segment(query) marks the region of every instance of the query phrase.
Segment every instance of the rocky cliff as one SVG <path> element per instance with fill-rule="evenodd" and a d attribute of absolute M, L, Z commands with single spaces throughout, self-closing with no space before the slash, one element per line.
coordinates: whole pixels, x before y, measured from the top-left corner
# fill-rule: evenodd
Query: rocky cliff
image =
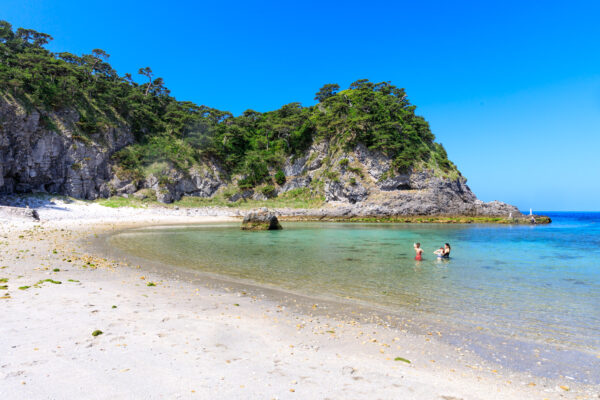
<path fill-rule="evenodd" d="M 62 112 L 42 113 L 35 109 L 27 110 L 20 103 L 9 98 L 0 96 L 0 194 L 38 192 L 57 193 L 83 199 L 93 199 L 111 195 L 108 183 L 113 176 L 110 157 L 117 150 L 133 142 L 133 137 L 125 126 L 116 128 L 112 127 L 98 133 L 89 138 L 77 136 L 75 126 L 80 116 L 75 112 L 67 110 Z"/>
<path fill-rule="evenodd" d="M 521 215 L 516 207 L 499 202 L 485 203 L 477 199 L 459 173 L 453 175 L 443 174 L 424 165 L 402 174 L 395 173 L 390 159 L 380 152 L 371 151 L 361 144 L 349 151 L 342 146 L 327 140 L 317 141 L 301 156 L 287 158 L 282 169 L 286 179 L 268 188 L 264 185 L 250 190 L 231 190 L 243 176 L 228 176 L 216 160 L 208 160 L 185 171 L 163 163 L 158 170 L 141 179 L 121 174 L 112 157 L 115 152 L 133 143 L 134 139 L 126 124 L 101 130 L 91 135 L 81 135 L 76 127 L 80 116 L 76 111 L 42 112 L 36 109 L 27 110 L 18 102 L 6 96 L 0 98 L 0 194 L 39 192 L 57 193 L 83 199 L 93 199 L 115 195 L 157 198 L 160 202 L 171 202 L 185 196 L 209 197 L 225 193 L 231 202 L 245 198 L 264 199 L 294 190 L 309 190 L 316 195 L 320 195 L 342 215 L 474 215 L 494 216 Z"/>

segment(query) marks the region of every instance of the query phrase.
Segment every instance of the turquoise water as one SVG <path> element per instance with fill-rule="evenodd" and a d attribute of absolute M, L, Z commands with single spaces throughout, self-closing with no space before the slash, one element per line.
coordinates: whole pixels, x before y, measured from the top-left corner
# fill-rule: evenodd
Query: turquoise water
<path fill-rule="evenodd" d="M 137 256 L 177 266 L 219 274 L 316 296 L 339 297 L 399 312 L 410 311 L 449 325 L 486 332 L 503 337 L 524 339 L 600 355 L 600 213 L 551 213 L 554 223 L 542 226 L 366 224 L 322 223 L 285 223 L 282 231 L 242 232 L 237 224 L 206 225 L 144 229 L 123 232 L 110 238 L 111 244 Z M 452 244 L 451 260 L 440 261 L 431 253 L 445 242 Z M 420 262 L 414 260 L 413 242 L 421 242 L 426 258 Z"/>

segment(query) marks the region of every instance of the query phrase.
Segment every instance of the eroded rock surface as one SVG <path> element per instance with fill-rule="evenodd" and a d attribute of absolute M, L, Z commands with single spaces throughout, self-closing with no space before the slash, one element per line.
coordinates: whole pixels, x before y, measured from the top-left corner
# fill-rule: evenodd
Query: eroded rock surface
<path fill-rule="evenodd" d="M 260 211 L 258 212 L 251 212 L 246 215 L 243 220 L 241 228 L 243 230 L 278 230 L 282 229 L 282 227 L 278 220 L 277 216 L 273 213 L 266 211 Z"/>
<path fill-rule="evenodd" d="M 219 194 L 230 201 L 260 200 L 294 191 L 302 191 L 324 197 L 329 206 L 323 211 L 332 215 L 360 216 L 377 215 L 381 216 L 412 215 L 521 216 L 516 207 L 497 201 L 485 203 L 477 199 L 468 186 L 464 177 L 456 172 L 445 174 L 439 169 L 422 166 L 412 171 L 398 172 L 392 168 L 392 159 L 377 151 L 370 150 L 361 144 L 352 149 L 324 140 L 313 143 L 305 153 L 288 157 L 281 166 L 286 181 L 279 185 L 272 181 L 264 183 L 273 187 L 258 187 L 251 190 L 236 189 L 240 177 L 228 176 L 216 160 L 208 159 L 186 171 L 179 170 L 164 162 L 158 173 L 150 173 L 143 179 L 130 177 L 120 172 L 113 159 L 114 153 L 135 141 L 127 125 L 108 128 L 84 137 L 75 128 L 80 117 L 77 112 L 70 110 L 51 112 L 27 111 L 14 100 L 0 96 L 0 194 L 43 192 L 62 194 L 82 199 L 116 196 L 133 196 L 140 199 L 155 198 L 161 202 L 168 203 L 179 200 L 183 196 L 211 197 Z"/>

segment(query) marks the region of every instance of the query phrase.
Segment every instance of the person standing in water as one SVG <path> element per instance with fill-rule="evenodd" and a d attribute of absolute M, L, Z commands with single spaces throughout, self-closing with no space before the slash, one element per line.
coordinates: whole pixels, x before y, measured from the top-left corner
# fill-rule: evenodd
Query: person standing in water
<path fill-rule="evenodd" d="M 442 258 L 449 258 L 450 256 L 451 247 L 450 247 L 449 243 L 445 243 L 444 250 L 443 248 Z"/>
<path fill-rule="evenodd" d="M 420 261 L 422 260 L 422 256 L 423 250 L 420 246 L 422 246 L 418 242 L 414 244 L 414 249 L 416 253 L 415 259 L 416 261 Z"/>
<path fill-rule="evenodd" d="M 433 252 L 436 254 L 438 258 L 443 259 L 441 258 L 448 259 L 450 255 L 451 247 L 449 244 L 450 243 L 445 243 L 445 245 L 439 249 Z"/>

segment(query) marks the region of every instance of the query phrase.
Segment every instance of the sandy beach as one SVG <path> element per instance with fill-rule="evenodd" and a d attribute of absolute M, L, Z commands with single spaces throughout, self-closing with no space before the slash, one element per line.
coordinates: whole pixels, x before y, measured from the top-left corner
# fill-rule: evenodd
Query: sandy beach
<path fill-rule="evenodd" d="M 143 265 L 132 265 L 97 254 L 89 244 L 93 237 L 129 227 L 164 224 L 207 223 L 237 219 L 236 210 L 112 209 L 92 203 L 57 203 L 39 208 L 40 221 L 7 214 L 0 215 L 0 302 L 2 313 L 0 328 L 0 393 L 6 399 L 439 399 L 600 399 L 599 388 L 575 384 L 570 379 L 552 380 L 509 371 L 437 339 L 443 332 L 412 332 L 378 323 L 367 323 L 350 318 L 338 319 L 323 313 L 309 313 L 278 302 L 276 296 L 258 296 L 235 285 L 213 285 L 148 269 Z"/>

